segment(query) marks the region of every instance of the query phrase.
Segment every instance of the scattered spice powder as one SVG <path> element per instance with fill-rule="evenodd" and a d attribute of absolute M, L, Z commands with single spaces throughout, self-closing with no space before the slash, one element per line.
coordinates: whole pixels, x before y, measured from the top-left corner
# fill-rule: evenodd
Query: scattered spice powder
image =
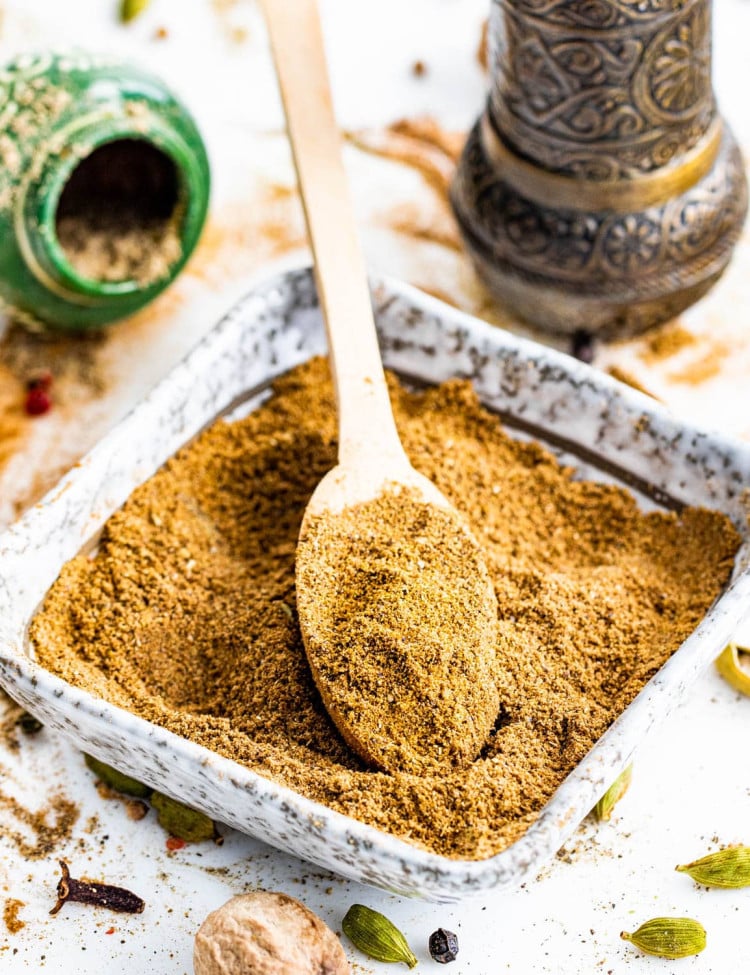
<path fill-rule="evenodd" d="M 107 385 L 100 360 L 107 341 L 106 333 L 94 331 L 78 335 L 63 334 L 59 332 L 33 333 L 19 323 L 13 323 L 4 333 L 0 342 L 0 360 L 15 382 L 17 391 L 15 397 L 20 409 L 23 403 L 23 388 L 42 380 L 41 387 L 49 389 L 53 382 L 56 389 L 63 385 L 66 399 L 82 398 L 84 394 L 100 395 L 106 391 Z M 0 389 L 5 386 L 6 380 L 4 373 L 0 373 Z"/>
<path fill-rule="evenodd" d="M 314 360 L 279 379 L 274 397 L 249 416 L 232 424 L 220 420 L 140 487 L 105 526 L 96 557 L 78 556 L 64 568 L 30 630 L 41 664 L 62 677 L 331 808 L 447 856 L 484 859 L 520 837 L 567 774 L 698 623 L 729 577 L 740 537 L 724 515 L 704 509 L 642 513 L 631 494 L 615 486 L 579 481 L 538 444 L 515 441 L 504 433 L 497 418 L 479 404 L 469 383 L 455 380 L 417 394 L 391 383 L 395 414 L 405 448 L 416 468 L 432 479 L 466 517 L 483 549 L 500 608 L 496 684 L 502 706 L 479 758 L 467 767 L 427 776 L 370 771 L 348 749 L 327 714 L 313 683 L 296 622 L 279 605 L 295 606 L 294 572 L 296 541 L 306 503 L 319 480 L 336 462 L 334 399 L 325 361 Z"/>
<path fill-rule="evenodd" d="M 121 214 L 110 212 L 97 206 L 86 213 L 60 219 L 57 224 L 57 234 L 61 246 L 71 264 L 80 275 L 88 279 L 104 282 L 136 281 L 140 286 L 147 286 L 165 277 L 182 254 L 177 220 L 154 220 L 145 225 L 139 218 L 131 221 Z"/>
<path fill-rule="evenodd" d="M 3 918 L 7 931 L 11 934 L 16 934 L 26 926 L 26 922 L 20 919 L 19 914 L 21 909 L 26 906 L 24 901 L 13 898 L 6 898 L 3 911 Z"/>
<path fill-rule="evenodd" d="M 118 800 L 123 806 L 128 818 L 134 821 L 138 821 L 144 818 L 148 813 L 149 808 L 146 802 L 139 799 L 131 798 L 120 793 L 105 783 L 100 780 L 96 782 L 96 789 L 99 796 L 104 800 Z"/>
<path fill-rule="evenodd" d="M 732 351 L 730 346 L 722 342 L 717 342 L 710 345 L 707 350 L 693 361 L 680 368 L 672 371 L 667 378 L 672 382 L 696 386 L 715 378 L 721 373 L 723 364 Z"/>
<path fill-rule="evenodd" d="M 265 185 L 247 201 L 208 219 L 199 244 L 188 266 L 190 275 L 208 283 L 217 289 L 247 272 L 249 268 L 265 260 L 270 260 L 306 246 L 306 234 L 300 201 L 295 188 L 276 183 Z"/>
<path fill-rule="evenodd" d="M 460 305 L 458 301 L 454 296 L 439 288 L 426 286 L 420 283 L 416 286 L 423 292 L 455 308 L 460 308 Z"/>
<path fill-rule="evenodd" d="M 23 406 L 23 385 L 4 364 L 0 364 L 0 470 L 11 458 L 22 442 L 25 429 Z"/>
<path fill-rule="evenodd" d="M 617 365 L 612 365 L 607 368 L 607 372 L 611 377 L 652 398 L 659 401 L 659 398 L 644 386 L 632 373 Z"/>
<path fill-rule="evenodd" d="M 0 793 L 0 809 L 9 812 L 18 822 L 27 829 L 27 834 L 13 829 L 4 823 L 3 836 L 10 840 L 21 855 L 30 859 L 39 859 L 48 855 L 69 839 L 79 816 L 79 807 L 60 793 L 51 797 L 42 809 L 35 811 L 28 810 L 14 797 Z"/>
<path fill-rule="evenodd" d="M 446 205 L 456 165 L 466 134 L 446 131 L 430 116 L 417 118 L 398 120 L 384 129 L 364 129 L 345 133 L 345 138 L 361 151 L 405 165 L 419 172 L 424 180 Z"/>
<path fill-rule="evenodd" d="M 477 62 L 481 69 L 486 72 L 489 70 L 489 19 L 485 19 L 482 24 L 480 34 L 480 38 L 477 46 L 476 55 Z"/>
<path fill-rule="evenodd" d="M 0 689 L 0 745 L 12 752 L 18 751 L 19 745 L 20 722 L 25 712 L 23 708 L 14 701 Z"/>
<path fill-rule="evenodd" d="M 386 132 L 406 137 L 414 141 L 439 150 L 455 163 L 459 158 L 466 140 L 466 133 L 462 131 L 445 130 L 432 116 L 425 115 L 414 117 L 406 117 L 392 123 L 387 127 Z"/>
<path fill-rule="evenodd" d="M 641 353 L 643 360 L 648 363 L 654 363 L 659 362 L 676 354 L 686 348 L 696 344 L 697 340 L 696 336 L 684 327 L 680 321 L 676 320 L 668 323 L 648 333 L 645 342 L 645 346 Z"/>
<path fill-rule="evenodd" d="M 382 220 L 392 231 L 417 240 L 437 245 L 462 254 L 462 245 L 458 229 L 452 217 L 427 212 L 417 204 L 406 203 L 390 209 L 383 214 Z"/>

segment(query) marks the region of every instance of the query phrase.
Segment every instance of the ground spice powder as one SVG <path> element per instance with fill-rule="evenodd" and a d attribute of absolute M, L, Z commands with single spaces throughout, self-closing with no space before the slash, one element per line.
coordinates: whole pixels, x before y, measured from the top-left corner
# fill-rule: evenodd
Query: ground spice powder
<path fill-rule="evenodd" d="M 370 764 L 388 772 L 434 773 L 476 759 L 494 723 L 499 703 L 496 685 L 497 611 L 492 585 L 479 547 L 456 513 L 426 502 L 417 491 L 393 484 L 377 497 L 333 513 L 328 509 L 305 518 L 296 553 L 297 606 L 312 674 L 327 710 L 348 744 Z"/>
<path fill-rule="evenodd" d="M 704 509 L 642 514 L 628 491 L 576 479 L 539 445 L 514 441 L 503 432 L 497 418 L 479 405 L 469 384 L 457 380 L 415 395 L 392 383 L 393 404 L 403 442 L 415 467 L 431 478 L 467 518 L 484 550 L 499 606 L 497 687 L 501 704 L 493 731 L 473 764 L 427 776 L 370 771 L 349 750 L 333 725 L 313 684 L 296 621 L 294 577 L 295 545 L 304 507 L 317 482 L 336 462 L 335 411 L 325 362 L 316 360 L 287 374 L 276 386 L 276 396 L 238 423 L 219 422 L 173 458 L 107 522 L 96 557 L 78 557 L 65 567 L 30 630 L 41 663 L 67 680 L 243 764 L 313 799 L 445 856 L 484 859 L 522 835 L 559 784 L 698 622 L 729 577 L 739 537 L 726 517 Z"/>
<path fill-rule="evenodd" d="M 19 915 L 22 908 L 26 906 L 25 902 L 19 900 L 14 898 L 6 898 L 3 910 L 3 918 L 7 931 L 11 934 L 16 934 L 26 926 L 26 922 L 21 919 Z"/>
<path fill-rule="evenodd" d="M 70 838 L 79 816 L 79 807 L 64 795 L 57 794 L 49 798 L 45 806 L 37 810 L 27 809 L 16 797 L 0 792 L 0 816 L 3 822 L 3 837 L 11 842 L 19 853 L 24 857 L 31 860 L 40 859 L 50 854 Z"/>
<path fill-rule="evenodd" d="M 113 215 L 102 209 L 92 207 L 91 211 L 61 218 L 57 223 L 57 233 L 60 245 L 73 268 L 85 278 L 101 282 L 135 281 L 143 288 L 164 278 L 181 257 L 182 251 L 178 219 L 154 219 L 145 223 L 140 217 L 127 218 L 117 212 Z"/>

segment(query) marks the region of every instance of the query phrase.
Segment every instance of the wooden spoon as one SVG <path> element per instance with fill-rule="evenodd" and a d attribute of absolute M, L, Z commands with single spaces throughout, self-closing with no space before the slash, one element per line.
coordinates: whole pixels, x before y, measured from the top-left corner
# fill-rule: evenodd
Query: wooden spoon
<path fill-rule="evenodd" d="M 464 521 L 435 485 L 411 466 L 397 432 L 381 362 L 364 263 L 352 211 L 329 88 L 322 35 L 315 0 L 263 0 L 313 255 L 320 305 L 326 322 L 330 362 L 338 404 L 338 465 L 323 478 L 309 501 L 302 524 L 296 560 L 297 612 L 310 668 L 328 713 L 351 748 L 368 763 L 387 771 L 423 772 L 473 760 L 493 726 L 499 707 L 494 670 L 498 615 L 493 588 L 480 550 Z"/>

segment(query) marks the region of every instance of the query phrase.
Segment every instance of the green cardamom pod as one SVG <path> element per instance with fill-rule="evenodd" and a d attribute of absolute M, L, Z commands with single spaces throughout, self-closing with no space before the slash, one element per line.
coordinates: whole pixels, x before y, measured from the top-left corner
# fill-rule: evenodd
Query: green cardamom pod
<path fill-rule="evenodd" d="M 120 9 L 120 19 L 122 23 L 127 23 L 139 16 L 149 5 L 152 0 L 121 0 Z"/>
<path fill-rule="evenodd" d="M 354 945 L 370 957 L 383 962 L 403 962 L 411 969 L 417 965 L 417 959 L 411 950 L 404 936 L 394 924 L 384 915 L 361 904 L 354 904 L 347 912 L 342 922 L 342 929 Z"/>
<path fill-rule="evenodd" d="M 615 806 L 626 793 L 631 783 L 633 767 L 632 764 L 627 766 L 596 804 L 593 810 L 594 816 L 600 821 L 609 821 L 613 810 Z"/>
<path fill-rule="evenodd" d="M 156 811 L 159 823 L 169 834 L 189 842 L 200 842 L 214 838 L 216 833 L 213 821 L 202 812 L 192 809 L 161 793 L 155 792 L 151 798 L 151 804 Z"/>
<path fill-rule="evenodd" d="M 85 763 L 94 774 L 106 785 L 118 792 L 140 798 L 148 798 L 152 791 L 150 787 L 102 762 L 90 755 L 84 754 Z"/>
<path fill-rule="evenodd" d="M 750 846 L 738 846 L 717 851 L 685 865 L 678 865 L 675 870 L 686 873 L 697 883 L 705 886 L 729 889 L 733 889 L 750 886 Z"/>
<path fill-rule="evenodd" d="M 740 654 L 746 655 L 750 660 L 750 649 L 740 647 L 735 644 L 729 644 L 715 662 L 719 672 L 731 686 L 741 693 L 750 696 L 750 671 L 741 664 Z"/>
<path fill-rule="evenodd" d="M 621 938 L 630 942 L 647 954 L 672 959 L 682 958 L 702 952 L 706 946 L 706 931 L 700 923 L 690 918 L 654 918 L 644 923 L 633 933 L 621 932 Z"/>

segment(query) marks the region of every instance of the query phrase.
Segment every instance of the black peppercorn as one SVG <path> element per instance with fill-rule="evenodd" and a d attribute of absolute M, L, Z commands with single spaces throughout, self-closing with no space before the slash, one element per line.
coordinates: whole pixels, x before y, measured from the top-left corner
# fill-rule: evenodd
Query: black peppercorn
<path fill-rule="evenodd" d="M 439 928 L 429 936 L 429 951 L 432 958 L 436 961 L 442 963 L 449 963 L 456 959 L 458 952 L 458 939 L 455 933 Z"/>

